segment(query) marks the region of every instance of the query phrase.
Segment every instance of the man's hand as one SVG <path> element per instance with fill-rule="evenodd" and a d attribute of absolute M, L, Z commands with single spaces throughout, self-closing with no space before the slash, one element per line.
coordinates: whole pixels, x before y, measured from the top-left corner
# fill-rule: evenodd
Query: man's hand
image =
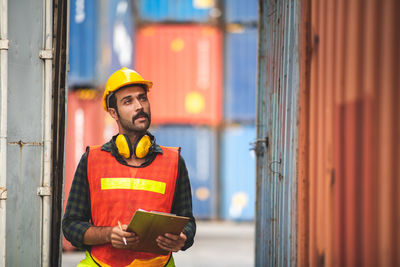
<path fill-rule="evenodd" d="M 127 226 L 128 225 L 122 225 L 122 231 L 118 225 L 114 227 L 113 226 L 110 236 L 111 243 L 113 247 L 117 248 L 126 249 L 134 249 L 139 241 L 139 238 L 136 234 L 132 232 L 126 232 Z M 125 238 L 127 244 L 125 245 L 123 238 Z"/>
<path fill-rule="evenodd" d="M 157 242 L 159 247 L 163 249 L 168 251 L 177 252 L 184 246 L 185 242 L 187 239 L 186 235 L 182 232 L 181 231 L 180 235 L 175 235 L 167 233 L 163 236 L 159 236 L 156 240 Z"/>

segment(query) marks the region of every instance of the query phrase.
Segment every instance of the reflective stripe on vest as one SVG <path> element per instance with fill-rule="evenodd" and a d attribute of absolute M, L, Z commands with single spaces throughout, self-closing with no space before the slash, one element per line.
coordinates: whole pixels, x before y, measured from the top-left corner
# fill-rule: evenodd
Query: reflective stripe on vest
<path fill-rule="evenodd" d="M 152 180 L 136 178 L 117 178 L 101 178 L 101 190 L 121 189 L 142 190 L 159 193 L 161 194 L 165 194 L 166 183 Z"/>
<path fill-rule="evenodd" d="M 94 226 L 116 226 L 119 220 L 122 224 L 129 224 L 131 218 L 137 209 L 165 212 L 170 212 L 174 195 L 177 175 L 178 171 L 179 149 L 162 147 L 163 154 L 158 154 L 152 163 L 145 167 L 133 167 L 120 164 L 109 152 L 103 151 L 99 148 L 89 149 L 87 169 L 90 192 L 92 220 Z M 91 251 L 92 257 L 102 265 L 123 266 L 138 266 L 137 263 L 140 262 L 140 266 L 164 266 L 168 261 L 170 255 L 164 256 L 141 252 L 134 252 L 127 250 L 114 248 L 110 244 L 98 246 L 92 246 Z"/>

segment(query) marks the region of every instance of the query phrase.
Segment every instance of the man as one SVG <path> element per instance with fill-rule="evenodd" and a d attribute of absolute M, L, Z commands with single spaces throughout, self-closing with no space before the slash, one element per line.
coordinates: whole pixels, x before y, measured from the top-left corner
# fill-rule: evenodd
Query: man
<path fill-rule="evenodd" d="M 151 122 L 150 104 L 146 94 L 152 86 L 152 82 L 145 80 L 136 72 L 126 68 L 122 68 L 111 75 L 107 82 L 103 98 L 103 107 L 117 122 L 119 129 L 119 135 L 114 136 L 110 141 L 100 147 L 88 148 L 82 157 L 76 171 L 69 196 L 62 224 L 64 235 L 72 244 L 79 248 L 86 250 L 86 258 L 77 266 L 175 266 L 171 253 L 187 249 L 192 245 L 196 229 L 195 219 L 192 214 L 191 190 L 185 163 L 177 148 L 160 147 L 156 144 L 153 136 L 147 131 Z M 163 249 L 170 252 L 168 256 L 139 252 L 135 251 L 135 247 L 140 240 L 135 233 L 125 231 L 131 217 L 137 209 L 153 210 L 172 213 L 191 218 L 180 235 L 166 234 L 156 239 L 158 246 Z M 118 226 L 120 220 L 123 226 Z"/>

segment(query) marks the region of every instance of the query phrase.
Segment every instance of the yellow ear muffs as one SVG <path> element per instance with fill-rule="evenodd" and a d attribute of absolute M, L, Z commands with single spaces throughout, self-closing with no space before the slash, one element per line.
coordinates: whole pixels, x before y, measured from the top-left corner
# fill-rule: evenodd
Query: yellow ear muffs
<path fill-rule="evenodd" d="M 152 142 L 150 137 L 147 135 L 143 135 L 136 143 L 134 149 L 135 156 L 138 158 L 144 158 L 149 152 L 152 146 Z"/>
<path fill-rule="evenodd" d="M 132 147 L 130 140 L 128 136 L 123 134 L 119 134 L 116 139 L 115 143 L 117 147 L 119 154 L 124 157 L 128 159 L 132 156 L 133 152 Z"/>

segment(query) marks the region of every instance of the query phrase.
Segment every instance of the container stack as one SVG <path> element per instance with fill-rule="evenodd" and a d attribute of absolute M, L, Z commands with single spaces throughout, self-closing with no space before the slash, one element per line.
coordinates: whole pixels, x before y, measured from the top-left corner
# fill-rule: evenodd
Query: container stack
<path fill-rule="evenodd" d="M 255 212 L 255 154 L 250 145 L 256 138 L 255 118 L 256 108 L 257 27 L 258 4 L 256 0 L 247 1 L 233 0 L 225 0 L 224 5 L 225 27 L 224 98 L 224 112 L 220 146 L 220 186 L 221 190 L 220 213 L 222 219 L 226 219 L 240 221 L 253 220 Z"/>
<path fill-rule="evenodd" d="M 137 2 L 138 26 L 136 37 L 136 52 L 135 69 L 154 84 L 149 94 L 152 111 L 152 126 L 151 130 L 156 137 L 158 143 L 165 146 L 182 146 L 182 154 L 189 172 L 193 199 L 193 211 L 196 218 L 201 219 L 211 219 L 217 217 L 217 184 L 218 144 L 217 128 L 222 121 L 223 65 L 223 32 L 217 23 L 221 13 L 217 1 L 177 1 L 150 1 L 142 0 Z"/>

